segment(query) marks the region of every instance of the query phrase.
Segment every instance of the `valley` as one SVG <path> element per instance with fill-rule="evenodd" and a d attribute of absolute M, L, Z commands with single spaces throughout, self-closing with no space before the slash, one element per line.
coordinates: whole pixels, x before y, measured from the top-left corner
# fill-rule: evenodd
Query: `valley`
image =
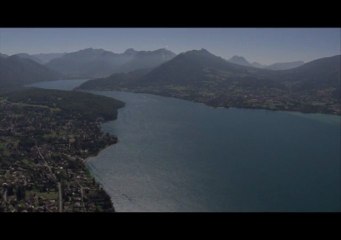
<path fill-rule="evenodd" d="M 210 29 L 133 29 L 55 29 L 0 29 L 2 40 L 0 59 L 0 212 L 221 212 L 329 212 L 340 211 L 340 134 L 341 94 L 339 32 L 334 30 L 305 29 Z"/>

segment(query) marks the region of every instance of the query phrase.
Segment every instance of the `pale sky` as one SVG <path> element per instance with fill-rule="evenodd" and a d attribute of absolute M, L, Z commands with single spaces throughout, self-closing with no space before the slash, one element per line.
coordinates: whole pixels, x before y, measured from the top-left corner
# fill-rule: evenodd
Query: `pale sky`
<path fill-rule="evenodd" d="M 153 50 L 161 48 L 166 48 L 178 54 L 185 51 L 204 48 L 216 55 L 227 59 L 235 55 L 243 56 L 251 62 L 256 61 L 263 64 L 270 64 L 276 62 L 296 61 L 300 60 L 307 62 L 318 58 L 331 56 L 340 54 L 340 28 L 0 28 L 0 52 L 9 55 L 20 53 L 34 54 L 39 53 L 71 52 L 91 47 L 100 48 L 118 53 L 124 52 L 128 47 L 138 50 Z"/>

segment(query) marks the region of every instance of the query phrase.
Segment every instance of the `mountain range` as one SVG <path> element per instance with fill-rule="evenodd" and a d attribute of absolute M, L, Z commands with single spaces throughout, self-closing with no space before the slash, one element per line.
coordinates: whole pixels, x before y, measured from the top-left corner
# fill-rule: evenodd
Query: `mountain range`
<path fill-rule="evenodd" d="M 56 58 L 62 57 L 66 53 L 49 53 L 35 54 L 19 53 L 11 56 L 17 56 L 23 58 L 30 59 L 36 62 L 41 64 L 45 64 L 52 60 Z"/>
<path fill-rule="evenodd" d="M 123 90 L 150 93 L 176 97 L 202 102 L 213 106 L 261 108 L 279 110 L 291 110 L 307 112 L 317 112 L 340 113 L 340 55 L 318 59 L 295 68 L 286 70 L 270 70 L 235 64 L 212 54 L 204 49 L 182 53 L 158 67 L 149 70 L 120 74 L 114 74 L 106 78 L 90 80 L 79 87 L 79 89 L 96 90 Z"/>
<path fill-rule="evenodd" d="M 176 54 L 166 49 L 160 49 L 152 51 L 137 51 L 131 48 L 120 54 L 115 53 L 101 49 L 88 48 L 79 51 L 67 53 L 55 53 L 33 54 L 20 53 L 11 56 L 23 59 L 28 59 L 43 65 L 52 70 L 60 73 L 67 78 L 87 78 L 106 77 L 113 73 L 126 72 L 132 71 L 145 68 L 153 68 L 173 58 Z M 1 54 L 0 57 L 5 58 L 9 56 L 5 54 Z"/>
<path fill-rule="evenodd" d="M 45 66 L 56 72 L 58 72 L 67 78 L 94 78 L 105 77 L 115 73 L 121 73 L 128 72 L 140 69 L 150 69 L 158 66 L 170 60 L 177 55 L 167 49 L 160 49 L 153 51 L 137 51 L 131 48 L 120 54 L 115 53 L 101 49 L 88 48 L 79 51 L 68 53 L 50 53 L 34 54 L 20 53 L 11 56 L 14 56 L 25 59 L 29 59 Z M 234 56 L 228 60 L 228 61 L 239 65 L 267 69 L 278 70 L 289 69 L 299 66 L 304 63 L 299 61 L 286 63 L 277 63 L 267 66 L 255 62 L 253 63 L 248 62 L 244 57 L 238 56 Z M 0 57 L 5 58 L 10 56 L 4 54 L 0 54 Z"/>
<path fill-rule="evenodd" d="M 235 56 L 228 60 L 214 55 L 205 49 L 188 51 L 177 55 L 165 49 L 160 49 L 153 51 L 137 51 L 133 49 L 129 49 L 119 54 L 101 49 L 88 48 L 76 52 L 61 54 L 19 54 L 8 56 L 4 54 L 0 54 L 0 89 L 13 88 L 33 82 L 72 78 L 93 78 L 79 87 L 80 89 L 101 90 L 111 90 L 115 89 L 151 93 L 188 99 L 208 104 L 213 106 L 263 108 L 269 109 L 314 112 L 340 113 L 340 55 L 319 59 L 303 64 L 301 62 L 273 64 L 266 67 L 260 64 L 250 63 L 243 57 Z M 291 68 L 283 70 L 283 64 Z M 270 66 L 277 70 L 270 70 Z M 296 64 L 301 66 L 292 67 Z"/>
<path fill-rule="evenodd" d="M 161 49 L 153 51 L 136 51 L 133 49 L 128 49 L 124 52 L 120 54 L 115 53 L 101 49 L 88 48 L 80 51 L 65 54 L 61 57 L 53 59 L 45 65 L 49 68 L 62 73 L 69 78 L 92 78 L 109 76 L 111 73 L 126 72 L 144 68 L 153 68 L 169 60 L 176 55 L 172 52 L 165 49 Z"/>

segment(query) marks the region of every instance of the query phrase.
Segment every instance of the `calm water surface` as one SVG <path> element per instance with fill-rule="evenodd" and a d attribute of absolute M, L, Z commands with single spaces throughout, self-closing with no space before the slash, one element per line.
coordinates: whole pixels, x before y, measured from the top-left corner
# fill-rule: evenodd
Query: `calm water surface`
<path fill-rule="evenodd" d="M 289 112 L 274 112 L 263 110 L 256 110 L 213 108 L 205 105 L 177 99 L 145 94 L 107 91 L 94 93 L 116 98 L 125 102 L 126 106 L 119 111 L 117 120 L 103 124 L 103 130 L 119 136 L 119 143 L 102 150 L 98 156 L 89 158 L 88 165 L 92 172 L 111 196 L 117 211 L 302 211 L 341 211 L 340 117 L 321 114 L 305 114 Z M 34 84 L 39 87 L 70 90 L 85 80 L 73 83 L 69 80 Z"/>

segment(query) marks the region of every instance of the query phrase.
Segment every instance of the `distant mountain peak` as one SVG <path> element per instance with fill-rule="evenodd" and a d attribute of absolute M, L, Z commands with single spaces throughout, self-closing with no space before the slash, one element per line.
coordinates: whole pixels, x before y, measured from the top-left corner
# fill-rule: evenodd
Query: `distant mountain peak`
<path fill-rule="evenodd" d="M 136 51 L 136 50 L 132 48 L 129 48 L 125 50 L 123 54 L 127 54 L 130 55 L 135 54 L 139 51 Z"/>
<path fill-rule="evenodd" d="M 204 48 L 201 48 L 199 51 L 201 52 L 210 53 L 209 51 Z"/>
<path fill-rule="evenodd" d="M 90 47 L 92 48 L 86 48 L 78 51 L 78 52 L 87 53 L 97 53 L 110 52 L 103 49 L 99 48 L 99 49 L 94 48 Z"/>
<path fill-rule="evenodd" d="M 232 56 L 234 57 L 231 57 L 228 61 L 233 63 L 245 66 L 249 66 L 253 65 L 249 63 L 244 57 L 236 55 Z"/>
<path fill-rule="evenodd" d="M 203 54 L 214 55 L 206 49 L 204 48 L 199 49 L 201 50 L 196 50 L 200 53 Z"/>
<path fill-rule="evenodd" d="M 162 51 L 160 52 L 165 51 L 170 51 L 168 49 L 164 48 L 160 48 L 155 50 L 156 51 Z"/>
<path fill-rule="evenodd" d="M 169 54 L 167 53 L 175 54 L 173 52 L 165 48 L 161 48 L 156 50 L 153 52 L 166 53 Z"/>
<path fill-rule="evenodd" d="M 83 52 L 96 50 L 93 48 L 84 48 L 86 49 L 82 49 L 77 52 Z"/>
<path fill-rule="evenodd" d="M 207 50 L 203 48 L 199 50 L 193 50 L 187 51 L 181 54 L 186 55 L 194 55 L 199 56 L 197 55 L 202 56 L 216 56 L 214 55 Z"/>

